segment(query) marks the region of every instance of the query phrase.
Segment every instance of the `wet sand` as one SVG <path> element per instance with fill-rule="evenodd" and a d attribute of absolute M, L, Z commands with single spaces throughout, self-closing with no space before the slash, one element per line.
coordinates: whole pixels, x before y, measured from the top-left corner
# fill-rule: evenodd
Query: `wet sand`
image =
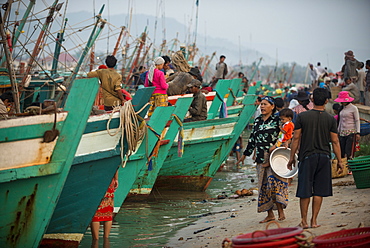
<path fill-rule="evenodd" d="M 174 237 L 169 240 L 167 247 L 199 248 L 204 247 L 221 247 L 222 241 L 226 238 L 231 239 L 238 235 L 266 229 L 266 223 L 259 224 L 259 221 L 264 219 L 267 213 L 257 213 L 257 195 L 235 199 L 224 199 L 224 201 L 230 201 L 230 206 L 215 208 L 211 211 L 215 214 L 202 217 L 194 224 L 182 229 L 176 233 Z M 345 229 L 357 228 L 359 225 L 364 226 L 370 226 L 370 188 L 364 189 L 357 189 L 354 183 L 353 176 L 349 175 L 345 177 L 333 179 L 333 196 L 324 198 L 320 213 L 318 219 L 318 223 L 321 227 L 308 229 L 312 234 L 316 236 Z M 283 221 L 276 221 L 281 227 L 296 227 L 300 222 L 299 198 L 295 197 L 296 185 L 297 181 L 295 179 L 289 189 L 289 202 L 285 211 L 286 219 Z M 270 223 L 269 229 L 277 228 L 276 223 Z M 309 219 L 311 216 L 311 210 L 309 210 Z M 277 220 L 277 212 L 274 213 Z"/>

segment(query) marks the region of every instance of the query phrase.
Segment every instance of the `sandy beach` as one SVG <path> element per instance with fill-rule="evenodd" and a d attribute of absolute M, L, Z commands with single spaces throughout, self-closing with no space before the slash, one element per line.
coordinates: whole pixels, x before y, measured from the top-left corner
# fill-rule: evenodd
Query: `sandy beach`
<path fill-rule="evenodd" d="M 170 239 L 166 247 L 177 248 L 177 247 L 190 248 L 217 247 L 221 247 L 222 241 L 226 238 L 231 239 L 238 235 L 253 232 L 257 230 L 266 230 L 267 223 L 259 224 L 259 221 L 265 218 L 266 213 L 257 213 L 257 195 L 235 199 L 224 199 L 224 201 L 230 201 L 229 207 L 219 207 L 212 210 L 213 214 L 202 217 L 197 220 L 194 225 L 190 225 L 178 231 L 174 237 Z M 316 236 L 345 229 L 357 228 L 359 225 L 364 226 L 370 226 L 370 188 L 364 189 L 357 189 L 352 175 L 345 176 L 347 177 L 333 179 L 333 196 L 324 198 L 323 204 L 318 219 L 318 221 L 321 227 L 308 229 L 312 234 Z M 300 222 L 299 198 L 295 197 L 296 187 L 297 182 L 295 179 L 289 189 L 289 202 L 285 211 L 286 219 L 283 221 L 276 221 L 281 227 L 296 227 Z M 271 223 L 267 229 L 273 229 L 278 227 L 276 223 Z M 275 215 L 277 220 L 277 211 Z M 309 212 L 309 218 L 312 213 Z"/>

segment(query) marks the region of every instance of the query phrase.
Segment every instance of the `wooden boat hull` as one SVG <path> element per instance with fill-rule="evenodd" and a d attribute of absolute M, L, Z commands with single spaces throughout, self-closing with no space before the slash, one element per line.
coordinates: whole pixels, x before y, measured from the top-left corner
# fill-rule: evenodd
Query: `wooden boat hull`
<path fill-rule="evenodd" d="M 63 124 L 58 122 L 60 133 L 53 148 L 50 156 L 43 152 L 29 153 L 34 148 L 24 147 L 23 141 L 41 139 L 45 131 L 49 130 L 54 122 L 34 124 L 31 120 L 28 125 L 28 119 L 34 119 L 40 116 L 21 118 L 24 124 L 20 126 L 6 127 L 7 123 L 17 122 L 19 120 L 10 120 L 2 121 L 0 125 L 0 147 L 11 146 L 18 151 L 18 157 L 10 167 L 3 162 L 0 171 L 0 204 L 2 208 L 0 215 L 0 247 L 37 247 L 47 227 L 57 202 L 72 163 L 74 155 L 86 124 L 96 94 L 99 86 L 97 79 L 83 79 L 75 81 L 68 96 L 65 108 L 68 113 Z M 18 158 L 33 157 L 27 161 Z M 37 142 L 33 142 L 28 145 L 37 144 Z M 84 90 L 89 87 L 89 91 Z"/>
<path fill-rule="evenodd" d="M 148 158 L 152 152 L 156 144 L 159 139 L 151 130 L 148 130 L 147 139 L 143 141 L 135 154 L 131 156 L 124 168 L 120 167 L 118 176 L 119 180 L 119 186 L 115 192 L 114 201 L 114 205 L 115 207 L 114 212 L 117 213 L 127 196 L 134 183 L 138 177 L 139 173 L 144 169 L 148 168 Z M 170 106 L 166 107 L 157 107 L 155 110 L 148 123 L 155 131 L 159 135 L 163 132 L 165 132 L 165 127 L 167 123 L 170 119 L 171 115 L 175 109 L 175 106 Z"/>
<path fill-rule="evenodd" d="M 107 131 L 107 122 L 111 117 L 110 127 L 111 133 L 115 133 L 119 125 L 119 113 L 117 112 L 112 115 L 110 113 L 94 116 L 90 116 L 85 130 L 80 142 L 70 171 L 58 202 L 43 240 L 40 247 L 58 247 L 59 245 L 73 247 L 77 247 L 93 217 L 114 175 L 118 168 L 122 163 L 121 156 L 121 147 L 120 143 L 121 131 L 114 136 L 110 136 Z M 145 106 L 151 95 L 154 88 L 146 88 L 138 91 L 132 102 L 135 111 L 138 111 Z M 148 105 L 140 114 L 143 118 L 149 107 Z"/>
<path fill-rule="evenodd" d="M 140 172 L 132 187 L 126 200 L 132 200 L 136 201 L 141 199 L 138 198 L 141 196 L 144 198 L 149 195 L 155 182 L 160 169 L 161 169 L 163 163 L 166 158 L 169 151 L 175 139 L 178 134 L 181 123 L 180 123 L 173 117 L 172 120 L 164 138 L 165 143 L 160 146 L 157 156 L 153 158 L 153 167 L 151 171 L 144 167 Z M 188 97 L 186 98 L 181 98 L 177 101 L 176 108 L 174 113 L 178 118 L 178 120 L 182 121 L 193 99 Z"/>
<path fill-rule="evenodd" d="M 169 143 L 162 147 L 158 157 L 154 160 L 153 171 L 146 170 L 141 172 L 133 187 L 130 191 L 128 200 L 133 201 L 141 200 L 151 192 L 154 184 L 159 188 L 169 190 L 177 189 L 181 190 L 204 191 L 208 186 L 217 170 L 213 169 L 219 167 L 223 160 L 226 159 L 228 155 L 240 134 L 244 129 L 248 120 L 255 110 L 253 104 L 256 96 L 250 96 L 245 100 L 244 105 L 231 106 L 237 101 L 241 102 L 245 98 L 236 99 L 240 85 L 240 79 L 235 80 L 221 80 L 217 87 L 217 91 L 220 96 L 229 96 L 226 100 L 228 104 L 228 119 L 215 119 L 219 114 L 220 103 L 222 103 L 220 97 L 215 98 L 214 94 L 211 102 L 208 113 L 209 120 L 205 121 L 189 123 L 184 123 L 185 133 L 184 139 L 185 143 L 184 155 L 186 158 L 178 158 L 177 153 L 177 142 L 176 135 L 167 132 Z M 172 167 L 171 163 L 176 165 L 174 171 L 170 171 Z M 168 175 L 161 175 L 159 172 L 167 171 Z M 253 93 L 255 86 L 249 89 Z M 199 164 L 199 171 L 196 169 Z M 175 97 L 176 101 L 180 97 Z M 207 150 L 202 150 L 207 146 Z M 188 158 L 189 154 L 194 154 Z M 162 166 L 166 167 L 162 171 Z M 213 172 L 208 173 L 209 169 Z M 200 154 L 199 158 L 196 154 Z M 221 157 L 225 157 L 222 161 Z"/>
<path fill-rule="evenodd" d="M 161 189 L 185 191 L 205 191 L 221 164 L 227 157 L 238 138 L 241 134 L 255 110 L 254 101 L 257 96 L 248 96 L 243 100 L 244 106 L 239 115 L 225 118 L 215 119 L 184 124 L 186 132 L 184 155 L 180 158 L 176 156 L 176 147 L 172 146 L 168 155 L 159 173 L 154 187 Z"/>

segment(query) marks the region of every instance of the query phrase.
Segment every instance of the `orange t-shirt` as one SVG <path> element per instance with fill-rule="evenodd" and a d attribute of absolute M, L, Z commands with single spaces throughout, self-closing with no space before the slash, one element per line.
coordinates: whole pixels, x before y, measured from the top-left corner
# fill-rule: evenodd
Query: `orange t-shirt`
<path fill-rule="evenodd" d="M 286 133 L 283 136 L 283 140 L 282 138 L 281 142 L 285 142 L 290 139 L 291 139 L 293 134 L 294 128 L 294 123 L 290 121 L 291 122 L 286 123 L 283 125 L 283 129 Z"/>

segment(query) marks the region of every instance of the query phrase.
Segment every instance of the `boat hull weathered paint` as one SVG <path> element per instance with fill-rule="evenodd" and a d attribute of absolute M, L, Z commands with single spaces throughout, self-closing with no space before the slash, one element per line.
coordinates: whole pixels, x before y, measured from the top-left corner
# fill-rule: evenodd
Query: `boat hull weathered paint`
<path fill-rule="evenodd" d="M 152 130 L 148 129 L 147 139 L 142 142 L 136 153 L 129 158 L 125 167 L 120 167 L 118 176 L 119 186 L 115 192 L 114 201 L 114 212 L 117 213 L 127 196 L 138 176 L 141 171 L 149 166 L 148 162 L 148 158 L 151 154 L 156 145 L 159 138 L 154 134 Z M 153 114 L 147 124 L 159 135 L 166 131 L 165 127 L 170 119 L 171 115 L 175 109 L 175 106 L 169 106 L 165 107 L 157 107 L 153 113 Z"/>
<path fill-rule="evenodd" d="M 182 121 L 186 114 L 191 103 L 193 99 L 192 97 L 178 99 L 176 103 L 176 108 L 174 112 L 178 119 L 173 116 L 172 117 L 170 125 L 163 140 L 166 141 L 160 147 L 157 156 L 153 158 L 153 166 L 152 170 L 148 170 L 148 169 L 144 167 L 139 174 L 138 177 L 130 190 L 130 192 L 126 200 L 140 200 L 139 197 L 145 197 L 149 195 L 152 189 L 163 163 L 166 158 L 171 147 L 179 131 L 180 126 Z"/>
<path fill-rule="evenodd" d="M 243 102 L 244 106 L 239 114 L 234 113 L 231 117 L 188 123 L 184 124 L 185 132 L 185 151 L 182 158 L 176 157 L 176 143 L 172 146 L 168 155 L 160 171 L 154 187 L 167 190 L 203 191 L 206 190 L 211 181 L 221 164 L 227 157 L 238 138 L 241 134 L 255 110 L 254 101 L 256 96 L 246 96 Z"/>
<path fill-rule="evenodd" d="M 58 202 L 43 240 L 40 247 L 78 247 L 79 243 L 100 203 L 114 175 L 121 163 L 121 144 L 120 146 L 121 130 L 114 136 L 109 135 L 107 131 L 107 123 L 111 117 L 110 126 L 110 132 L 115 133 L 118 129 L 120 122 L 118 112 L 112 114 L 108 113 L 95 116 L 90 116 L 83 135 L 80 142 L 70 171 Z M 142 110 L 138 114 L 143 118 L 150 106 L 145 107 L 154 89 L 150 87 L 138 91 L 132 100 L 132 104 L 136 112 Z"/>
<path fill-rule="evenodd" d="M 64 108 L 68 113 L 63 124 L 59 123 L 60 132 L 50 158 L 45 162 L 38 162 L 11 167 L 3 166 L 0 170 L 0 204 L 2 208 L 0 215 L 0 247 L 38 247 L 40 241 L 45 231 L 53 212 L 67 176 L 71 165 L 79 142 L 86 125 L 87 120 L 99 86 L 97 79 L 81 79 L 74 82 L 69 94 Z M 28 125 L 28 120 L 35 117 L 23 117 L 23 126 L 11 127 L 8 128 L 4 127 L 0 128 L 0 146 L 13 145 L 21 140 L 40 139 L 45 131 L 49 130 L 53 123 Z M 14 147 L 20 154 L 29 148 L 17 147 Z M 39 156 L 39 152 L 35 154 L 27 154 L 31 157 Z M 6 126 L 7 121 L 7 120 L 0 123 Z M 89 91 L 84 90 L 89 87 Z M 13 144 L 8 142 L 16 142 Z"/>

